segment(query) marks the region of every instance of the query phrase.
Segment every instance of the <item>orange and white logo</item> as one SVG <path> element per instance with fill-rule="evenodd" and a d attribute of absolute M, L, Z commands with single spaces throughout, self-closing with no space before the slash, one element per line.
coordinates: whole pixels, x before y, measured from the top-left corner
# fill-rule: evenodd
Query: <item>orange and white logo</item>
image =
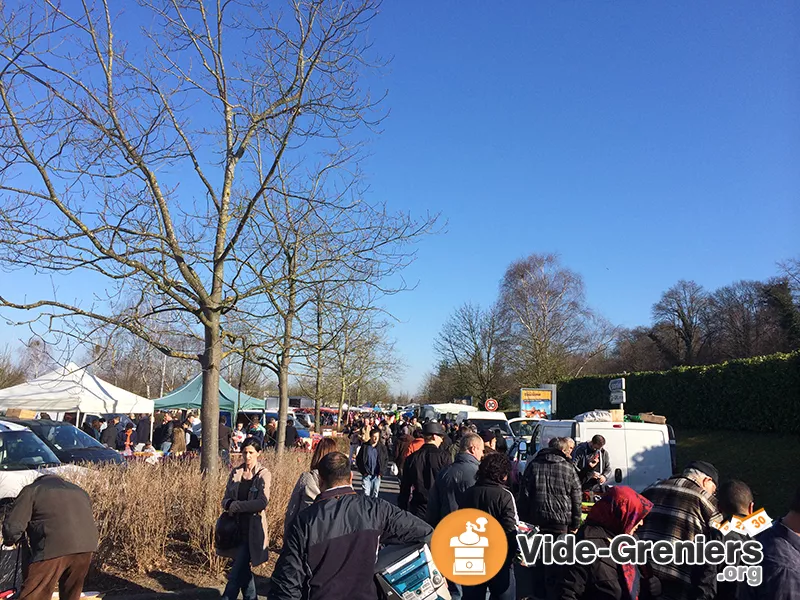
<path fill-rule="evenodd" d="M 457 584 L 469 586 L 482 584 L 492 579 L 501 569 L 506 559 L 508 551 L 507 535 L 498 521 L 488 513 L 475 509 L 461 509 L 450 514 L 441 521 L 434 530 L 431 543 L 431 552 L 435 565 L 447 579 Z"/>

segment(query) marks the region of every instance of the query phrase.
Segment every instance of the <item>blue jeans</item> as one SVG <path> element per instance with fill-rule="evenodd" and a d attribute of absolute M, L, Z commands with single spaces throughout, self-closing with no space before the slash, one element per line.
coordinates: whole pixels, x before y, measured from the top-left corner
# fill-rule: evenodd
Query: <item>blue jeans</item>
<path fill-rule="evenodd" d="M 161 451 L 166 454 L 169 453 L 172 443 L 171 441 L 166 441 L 162 443 L 161 447 Z"/>
<path fill-rule="evenodd" d="M 356 457 L 358 453 L 360 446 L 358 445 L 351 444 L 350 447 L 350 459 L 351 465 L 355 463 Z"/>
<path fill-rule="evenodd" d="M 373 497 L 378 499 L 381 481 L 381 476 L 371 476 L 367 475 L 362 477 L 362 488 L 365 495 Z"/>
<path fill-rule="evenodd" d="M 249 543 L 245 540 L 239 547 L 228 577 L 228 582 L 222 595 L 220 600 L 236 600 L 241 589 L 243 600 L 258 600 L 255 581 L 251 568 Z"/>

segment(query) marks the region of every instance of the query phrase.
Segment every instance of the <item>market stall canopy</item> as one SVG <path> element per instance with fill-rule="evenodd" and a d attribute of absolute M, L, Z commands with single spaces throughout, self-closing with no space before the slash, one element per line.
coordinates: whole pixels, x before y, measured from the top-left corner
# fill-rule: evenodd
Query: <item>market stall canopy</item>
<path fill-rule="evenodd" d="M 153 413 L 154 405 L 152 401 L 115 386 L 97 377 L 74 363 L 70 363 L 64 367 L 22 384 L 0 390 L 0 410 L 17 409 L 28 409 L 40 412 L 78 412 L 97 415 L 110 414 Z"/>
<path fill-rule="evenodd" d="M 200 410 L 202 403 L 202 374 L 198 374 L 195 378 L 161 398 L 155 401 L 155 410 Z M 255 410 L 260 411 L 265 410 L 265 401 L 251 396 L 238 390 L 222 378 L 220 378 L 219 387 L 219 402 L 221 411 L 234 412 L 237 408 L 241 411 Z"/>

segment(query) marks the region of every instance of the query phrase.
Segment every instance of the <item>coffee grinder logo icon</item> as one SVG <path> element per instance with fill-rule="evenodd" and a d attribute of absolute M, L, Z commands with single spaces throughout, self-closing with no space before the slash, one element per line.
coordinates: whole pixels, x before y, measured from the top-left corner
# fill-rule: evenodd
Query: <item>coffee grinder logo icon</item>
<path fill-rule="evenodd" d="M 486 574 L 485 552 L 489 545 L 489 541 L 487 537 L 480 536 L 479 533 L 485 533 L 488 520 L 482 517 L 475 520 L 477 524 L 466 521 L 466 530 L 458 536 L 450 538 L 450 546 L 454 551 L 453 575 L 482 576 Z"/>

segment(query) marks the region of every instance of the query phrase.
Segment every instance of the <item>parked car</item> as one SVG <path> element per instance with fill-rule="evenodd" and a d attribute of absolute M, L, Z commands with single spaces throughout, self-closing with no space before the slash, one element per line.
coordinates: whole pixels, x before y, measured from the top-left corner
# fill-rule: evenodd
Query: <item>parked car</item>
<path fill-rule="evenodd" d="M 287 419 L 293 420 L 295 428 L 302 439 L 304 444 L 309 448 L 312 446 L 312 437 L 308 428 L 304 426 L 300 419 L 298 419 L 296 414 L 291 409 L 288 414 Z M 279 413 L 272 411 L 274 412 L 267 412 L 263 415 L 265 421 L 270 418 L 273 418 L 277 421 L 279 421 Z"/>
<path fill-rule="evenodd" d="M 525 438 L 530 440 L 534 429 L 536 425 L 541 419 L 525 418 L 513 418 L 508 421 L 509 428 L 510 427 L 515 438 Z"/>
<path fill-rule="evenodd" d="M 509 425 L 508 419 L 502 412 L 484 411 L 473 411 L 471 412 L 463 411 L 458 414 L 456 421 L 459 425 L 465 421 L 476 426 L 479 434 L 485 431 L 499 431 L 505 440 L 507 447 L 510 448 L 514 440 L 514 435 Z"/>
<path fill-rule="evenodd" d="M 28 428 L 49 447 L 62 463 L 103 463 L 124 464 L 125 460 L 120 453 L 101 444 L 91 436 L 69 423 L 60 421 L 44 420 L 14 419 L 8 418 L 6 420 Z"/>
<path fill-rule="evenodd" d="M 47 473 L 62 474 L 76 468 L 71 465 L 63 465 L 54 452 L 28 428 L 24 426 L 3 418 L 0 422 L 0 508 L 9 505 L 17 496 L 22 489 L 40 476 Z"/>

